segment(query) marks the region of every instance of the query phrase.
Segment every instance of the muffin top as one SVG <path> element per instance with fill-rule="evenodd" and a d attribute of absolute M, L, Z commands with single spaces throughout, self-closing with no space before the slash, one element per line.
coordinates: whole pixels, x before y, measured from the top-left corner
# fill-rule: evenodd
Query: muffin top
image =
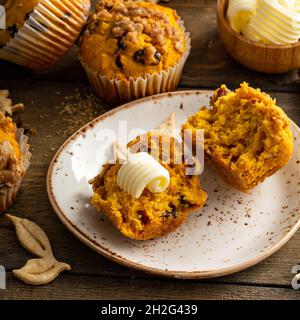
<path fill-rule="evenodd" d="M 112 78 L 116 77 L 121 80 L 125 80 L 131 77 L 136 78 L 151 73 L 159 72 L 175 65 L 182 56 L 186 48 L 185 34 L 179 24 L 179 18 L 174 10 L 148 2 L 138 2 L 119 0 L 103 0 L 97 4 L 95 13 L 90 18 L 86 29 L 81 39 L 81 44 L 80 53 L 82 61 L 86 63 L 91 69 Z"/>
<path fill-rule="evenodd" d="M 39 0 L 0 0 L 0 5 L 4 6 L 6 13 L 6 30 L 0 30 L 0 48 L 10 41 L 10 39 L 13 38 L 20 28 L 24 25 L 24 21 L 27 20 L 37 4 L 39 3 Z"/>

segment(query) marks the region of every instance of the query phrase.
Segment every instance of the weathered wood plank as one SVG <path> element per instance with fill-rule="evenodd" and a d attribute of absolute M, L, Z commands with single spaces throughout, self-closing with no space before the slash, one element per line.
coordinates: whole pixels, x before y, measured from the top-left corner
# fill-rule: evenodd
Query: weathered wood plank
<path fill-rule="evenodd" d="M 63 108 L 61 104 L 67 101 L 65 97 L 80 93 L 90 99 L 91 95 L 87 90 L 86 77 L 76 57 L 77 50 L 74 46 L 71 51 L 50 71 L 38 74 L 34 74 L 14 65 L 0 61 L 0 89 L 8 88 L 11 92 L 14 102 L 24 102 L 27 109 L 16 118 L 21 119 L 24 127 L 31 128 L 36 127 L 38 134 L 31 138 L 33 155 L 32 164 L 23 184 L 17 201 L 10 211 L 20 216 L 32 219 L 41 225 L 49 235 L 56 257 L 71 264 L 73 270 L 63 274 L 53 283 L 43 287 L 35 288 L 23 285 L 8 272 L 8 290 L 0 292 L 0 298 L 56 299 L 57 298 L 73 299 L 90 298 L 147 298 L 236 299 L 240 298 L 275 299 L 299 298 L 299 293 L 289 289 L 292 277 L 291 268 L 296 264 L 300 264 L 299 255 L 300 231 L 277 253 L 258 265 L 240 273 L 220 278 L 202 281 L 190 281 L 153 279 L 144 273 L 128 269 L 106 259 L 81 244 L 59 221 L 48 202 L 45 184 L 46 174 L 51 158 L 57 149 L 70 133 L 81 126 L 85 121 L 109 109 L 93 98 L 93 104 L 97 104 L 96 110 L 88 109 L 85 115 L 80 104 L 72 116 L 63 116 L 60 112 Z M 215 88 L 222 82 L 233 88 L 245 80 L 256 86 L 273 91 L 272 95 L 277 97 L 279 105 L 283 107 L 291 118 L 300 125 L 299 103 L 300 99 L 300 80 L 297 72 L 276 76 L 265 75 L 250 71 L 234 62 L 225 52 L 218 36 L 215 17 L 215 0 L 173 0 L 170 5 L 176 9 L 186 22 L 187 29 L 191 32 L 193 48 L 182 78 L 181 88 Z M 4 265 L 9 270 L 21 267 L 29 256 L 18 244 L 14 231 L 7 221 L 0 217 L 0 265 Z M 283 91 L 296 93 L 289 94 Z"/>
<path fill-rule="evenodd" d="M 287 299 L 294 300 L 299 300 L 300 296 L 298 292 L 292 289 L 284 288 L 276 288 L 252 286 L 224 285 L 202 283 L 198 281 L 177 281 L 145 279 L 141 280 L 133 279 L 110 278 L 102 277 L 72 276 L 68 275 L 60 278 L 46 286 L 37 287 L 27 286 L 13 278 L 11 274 L 8 274 L 7 286 L 7 290 L 0 290 L 0 299 L 79 299 L 105 299 L 109 300 L 120 299 L 181 299 L 198 300 L 227 299 L 245 299 L 249 300 L 256 299 L 262 299 L 266 300 L 270 299 L 279 300 Z"/>
<path fill-rule="evenodd" d="M 254 86 L 260 87 L 266 90 L 281 91 L 289 91 L 298 92 L 300 89 L 300 80 L 299 73 L 295 71 L 284 75 L 267 75 L 254 72 L 243 67 L 237 63 L 225 52 L 218 35 L 215 13 L 215 0 L 173 0 L 170 4 L 171 7 L 175 8 L 184 20 L 187 30 L 191 33 L 192 43 L 192 48 L 190 56 L 186 65 L 182 79 L 181 86 L 197 88 L 210 88 L 215 87 L 222 83 L 226 83 L 234 87 L 243 81 L 248 81 Z M 39 80 L 48 80 L 66 82 L 86 82 L 86 76 L 77 59 L 77 48 L 74 46 L 67 56 L 62 59 L 54 68 L 47 72 L 34 74 L 19 67 L 0 60 L 0 78 L 11 79 L 24 79 L 29 78 Z"/>
<path fill-rule="evenodd" d="M 67 83 L 63 85 L 55 82 L 19 81 L 7 81 L 1 80 L 0 87 L 9 89 L 15 102 L 21 101 L 25 103 L 27 109 L 17 116 L 22 119 L 24 127 L 36 127 L 38 132 L 36 136 L 32 136 L 31 141 L 33 153 L 32 165 L 24 180 L 21 191 L 17 200 L 11 211 L 18 215 L 32 219 L 41 225 L 49 235 L 57 258 L 70 263 L 73 268 L 70 274 L 77 275 L 81 274 L 90 275 L 134 277 L 143 278 L 147 276 L 141 272 L 133 271 L 120 266 L 100 256 L 80 243 L 59 221 L 48 202 L 45 183 L 46 174 L 49 163 L 55 151 L 66 138 L 63 133 L 66 128 L 66 124 L 57 107 L 66 100 L 66 96 L 74 95 L 77 88 L 79 92 L 85 92 L 86 85 Z M 292 278 L 291 269 L 295 264 L 299 263 L 299 253 L 300 233 L 298 232 L 291 241 L 275 255 L 257 266 L 238 274 L 208 281 L 222 283 L 248 283 L 260 285 L 280 285 L 289 286 Z M 27 253 L 19 246 L 12 228 L 4 219 L 0 217 L 0 264 L 10 270 L 21 267 L 28 257 Z M 296 122 L 300 125 L 300 113 L 298 109 L 299 94 L 276 93 L 279 103 Z"/>

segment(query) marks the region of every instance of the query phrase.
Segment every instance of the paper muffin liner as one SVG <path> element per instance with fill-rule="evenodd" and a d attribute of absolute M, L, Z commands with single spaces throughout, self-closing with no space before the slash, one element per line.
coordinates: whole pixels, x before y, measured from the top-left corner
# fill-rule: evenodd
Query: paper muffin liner
<path fill-rule="evenodd" d="M 0 58 L 4 59 L 34 70 L 43 70 L 48 69 L 52 66 L 69 50 L 76 40 L 89 15 L 90 5 L 90 0 L 41 0 L 35 8 L 23 25 L 16 34 L 4 47 L 0 49 Z"/>
<path fill-rule="evenodd" d="M 18 166 L 18 171 L 19 175 L 17 181 L 14 183 L 0 183 L 0 213 L 8 209 L 12 204 L 16 197 L 24 176 L 26 172 L 29 167 L 30 163 L 31 154 L 29 150 L 30 146 L 27 142 L 28 138 L 24 133 L 24 129 L 17 129 L 17 140 L 19 144 L 22 155 L 22 160 L 21 164 L 17 164 Z"/>
<path fill-rule="evenodd" d="M 176 89 L 180 81 L 182 71 L 191 49 L 191 41 L 190 34 L 185 31 L 183 21 L 180 21 L 180 25 L 185 35 L 186 49 L 179 61 L 173 66 L 159 72 L 152 74 L 148 73 L 141 77 L 136 78 L 130 77 L 129 80 L 120 80 L 116 78 L 110 78 L 102 74 L 91 69 L 83 60 L 79 55 L 79 59 L 86 73 L 91 86 L 99 97 L 105 101 L 111 103 L 125 102 L 151 95 L 172 91 Z"/>

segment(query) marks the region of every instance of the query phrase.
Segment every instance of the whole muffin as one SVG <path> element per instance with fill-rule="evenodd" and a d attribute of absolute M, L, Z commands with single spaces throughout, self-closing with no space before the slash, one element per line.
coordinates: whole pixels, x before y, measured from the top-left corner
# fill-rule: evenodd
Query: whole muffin
<path fill-rule="evenodd" d="M 206 157 L 211 164 L 213 164 L 226 181 L 242 191 L 246 191 L 251 189 L 281 168 L 286 164 L 292 155 L 293 147 L 293 137 L 290 128 L 290 120 L 281 108 L 276 105 L 276 101 L 266 94 L 257 89 L 249 87 L 247 83 L 243 83 L 236 91 L 229 91 L 224 84 L 216 91 L 211 100 L 211 108 L 203 107 L 196 114 L 191 116 L 183 126 L 183 130 L 189 128 L 192 132 L 197 129 L 204 129 L 204 144 Z"/>
<path fill-rule="evenodd" d="M 153 3 L 118 0 L 114 1 L 104 0 L 97 4 L 95 13 L 90 18 L 85 31 L 81 39 L 80 52 L 80 59 L 86 71 L 91 84 L 99 96 L 104 100 L 112 103 L 130 100 L 157 93 L 169 91 L 175 89 L 179 82 L 183 66 L 187 58 L 190 48 L 190 42 L 189 35 L 184 32 L 183 24 L 174 10 Z"/>
<path fill-rule="evenodd" d="M 23 133 L 23 129 L 17 129 L 11 118 L 6 116 L 0 111 L 0 212 L 4 211 L 11 206 L 17 195 L 21 183 L 26 171 L 29 166 L 29 162 L 31 155 L 29 151 L 29 146 L 27 143 L 27 137 Z"/>
<path fill-rule="evenodd" d="M 31 69 L 38 70 L 48 69 L 56 63 L 70 48 L 76 40 L 82 28 L 88 17 L 90 6 L 90 0 L 1 0 L 0 5 L 4 6 L 6 13 L 6 30 L 0 30 L 0 58 L 10 61 Z"/>

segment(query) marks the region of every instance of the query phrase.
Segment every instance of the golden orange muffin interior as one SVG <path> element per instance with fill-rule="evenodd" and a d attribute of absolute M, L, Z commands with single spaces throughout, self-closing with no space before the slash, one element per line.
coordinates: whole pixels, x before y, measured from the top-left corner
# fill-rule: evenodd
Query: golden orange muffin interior
<path fill-rule="evenodd" d="M 0 0 L 0 5 L 4 6 L 6 13 L 6 30 L 0 30 L 0 48 L 6 44 L 9 40 L 15 36 L 18 31 L 24 24 L 24 23 L 29 17 L 40 0 Z"/>
<path fill-rule="evenodd" d="M 224 84 L 216 91 L 211 100 L 211 108 L 203 107 L 184 124 L 183 129 L 204 129 L 205 151 L 206 157 L 218 170 L 227 181 L 242 191 L 246 191 L 252 188 L 274 173 L 285 165 L 291 157 L 293 148 L 293 137 L 290 128 L 290 122 L 287 116 L 281 108 L 276 105 L 276 101 L 266 94 L 257 89 L 249 87 L 247 83 L 243 83 L 235 92 L 228 90 Z"/>
<path fill-rule="evenodd" d="M 21 151 L 20 146 L 17 139 L 16 127 L 11 118 L 4 116 L 0 111 L 0 182 L 1 186 L 8 184 L 17 182 L 23 174 L 23 155 Z"/>
<path fill-rule="evenodd" d="M 110 78 L 117 78 L 121 80 L 127 80 L 132 77 L 136 78 L 147 74 L 151 74 L 165 70 L 175 65 L 180 59 L 186 48 L 185 35 L 179 23 L 179 18 L 174 10 L 153 3 L 115 0 L 105 0 L 99 2 L 96 8 L 96 12 L 90 18 L 86 29 L 81 39 L 80 54 L 82 62 L 87 64 L 93 71 L 98 72 Z"/>
<path fill-rule="evenodd" d="M 145 240 L 160 237 L 176 229 L 186 218 L 191 211 L 201 208 L 205 203 L 207 197 L 205 191 L 201 190 L 199 175 L 186 175 L 186 167 L 196 165 L 191 161 L 180 164 L 175 160 L 178 155 L 181 156 L 181 146 L 176 142 L 174 138 L 171 138 L 170 157 L 169 164 L 163 163 L 161 156 L 159 162 L 169 171 L 170 177 L 170 185 L 164 192 L 158 193 L 152 193 L 146 188 L 140 197 L 136 199 L 126 192 L 120 189 L 117 183 L 117 175 L 120 168 L 121 164 L 108 164 L 104 166 L 102 171 L 92 182 L 94 193 L 92 200 L 92 204 L 100 211 L 107 215 L 116 227 L 127 237 L 138 240 Z M 150 153 L 156 150 L 162 155 L 162 140 L 150 134 L 138 137 L 128 145 L 129 149 L 138 146 L 138 152 L 146 152 Z"/>
<path fill-rule="evenodd" d="M 1 112 L 0 114 L 0 144 L 2 144 L 6 141 L 9 142 L 13 149 L 14 153 L 14 155 L 18 158 L 22 157 L 22 155 L 19 144 L 16 139 L 17 139 L 16 134 L 16 127 L 11 118 L 9 117 L 5 117 Z"/>

